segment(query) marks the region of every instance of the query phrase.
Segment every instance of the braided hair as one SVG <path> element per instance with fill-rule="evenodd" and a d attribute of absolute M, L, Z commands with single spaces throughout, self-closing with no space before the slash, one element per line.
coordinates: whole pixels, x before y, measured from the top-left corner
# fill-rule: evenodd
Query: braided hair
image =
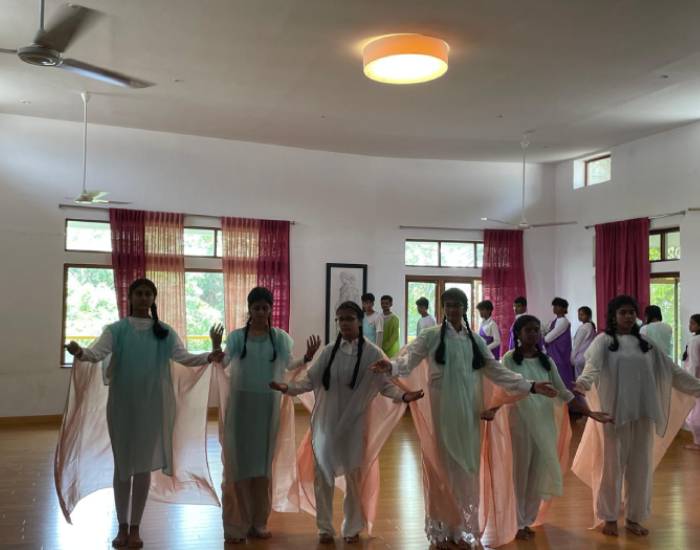
<path fill-rule="evenodd" d="M 169 333 L 169 329 L 161 324 L 158 317 L 157 308 L 155 301 L 150 308 L 151 316 L 154 322 L 153 327 L 153 331 L 157 339 L 165 339 Z M 128 296 L 130 299 L 132 294 L 138 287 L 145 286 L 151 290 L 155 298 L 157 295 L 157 289 L 155 284 L 150 279 L 144 278 L 139 278 L 131 283 L 128 290 Z M 129 302 L 129 315 L 132 315 L 132 306 Z"/>
<path fill-rule="evenodd" d="M 359 369 L 364 345 L 364 338 L 363 334 L 362 321 L 364 317 L 364 313 L 361 307 L 354 302 L 347 301 L 340 304 L 336 310 L 336 315 L 342 310 L 351 310 L 360 322 L 358 344 L 357 359 L 353 370 L 353 374 L 349 388 L 355 389 L 359 373 Z M 342 341 L 342 336 L 339 331 L 327 365 L 324 370 L 322 377 L 322 382 L 323 386 L 326 391 L 330 390 L 331 373 L 331 367 Z"/>
<path fill-rule="evenodd" d="M 255 302 L 264 302 L 268 304 L 272 310 L 273 305 L 273 295 L 266 287 L 255 287 L 248 293 L 247 300 L 249 310 Z M 270 362 L 275 362 L 277 358 L 277 352 L 273 335 L 272 326 L 272 313 L 268 318 L 268 333 L 271 345 L 273 350 L 273 354 Z M 247 343 L 251 322 L 251 317 L 249 313 L 244 332 L 244 341 L 240 359 L 244 359 L 247 354 Z"/>
<path fill-rule="evenodd" d="M 619 349 L 619 341 L 617 335 L 617 327 L 616 314 L 619 309 L 624 306 L 632 306 L 637 313 L 639 309 L 637 301 L 632 297 L 628 295 L 618 295 L 608 303 L 605 333 L 610 336 L 613 340 L 608 349 L 614 352 Z M 648 341 L 641 337 L 638 325 L 635 323 L 632 327 L 631 334 L 637 338 L 639 342 L 639 346 L 643 353 L 648 352 L 653 347 Z"/>
<path fill-rule="evenodd" d="M 534 322 L 540 327 L 541 323 L 537 317 L 523 313 L 515 322 L 512 329 L 515 344 L 515 348 L 513 352 L 513 359 L 517 365 L 521 365 L 524 359 L 524 355 L 519 336 L 520 331 L 528 324 Z M 535 344 L 537 352 L 537 356 L 543 368 L 547 371 L 551 371 L 551 364 L 549 359 L 545 353 L 540 349 L 539 344 Z"/>
<path fill-rule="evenodd" d="M 696 314 L 691 315 L 690 320 L 693 321 L 700 327 L 700 313 Z M 688 346 L 687 343 L 682 357 L 683 362 L 684 360 L 685 362 L 688 358 Z M 697 335 L 700 335 L 700 329 L 693 334 Z"/>
<path fill-rule="evenodd" d="M 444 307 L 445 302 L 450 299 L 458 302 L 464 306 L 463 320 L 469 338 L 471 342 L 473 355 L 472 360 L 472 368 L 477 370 L 484 366 L 485 359 L 470 328 L 466 311 L 468 304 L 468 299 L 466 295 L 462 290 L 455 288 L 451 288 L 442 293 L 440 300 Z M 448 320 L 444 316 L 440 331 L 440 342 L 438 347 L 435 352 L 435 360 L 438 364 L 445 365 L 445 338 Z"/>

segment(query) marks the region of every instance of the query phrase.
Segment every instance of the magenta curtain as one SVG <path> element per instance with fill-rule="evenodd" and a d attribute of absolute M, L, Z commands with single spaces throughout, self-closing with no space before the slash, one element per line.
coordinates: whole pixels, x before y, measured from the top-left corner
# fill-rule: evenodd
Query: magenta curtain
<path fill-rule="evenodd" d="M 257 284 L 267 288 L 272 292 L 275 299 L 273 309 L 273 325 L 287 331 L 289 330 L 290 305 L 290 283 L 289 250 L 290 221 L 261 220 L 259 227 L 257 271 Z"/>
<path fill-rule="evenodd" d="M 595 261 L 597 320 L 599 329 L 603 330 L 606 325 L 607 304 L 614 297 L 621 294 L 627 294 L 636 298 L 642 312 L 649 303 L 650 293 L 649 230 L 650 223 L 647 217 L 624 221 L 595 225 Z"/>
<path fill-rule="evenodd" d="M 120 318 L 127 317 L 129 312 L 128 295 L 128 287 L 135 279 L 145 277 L 146 269 L 145 240 L 145 212 L 137 210 L 115 209 L 110 209 L 109 213 L 112 245 L 112 263 L 118 310 Z"/>
<path fill-rule="evenodd" d="M 519 230 L 494 230 L 486 229 L 484 233 L 484 253 L 482 275 L 483 297 L 492 301 L 494 305 L 493 317 L 501 330 L 501 354 L 505 353 L 508 349 L 509 345 L 508 331 L 514 320 L 513 302 L 516 297 L 526 295 L 523 246 L 523 232 Z"/>

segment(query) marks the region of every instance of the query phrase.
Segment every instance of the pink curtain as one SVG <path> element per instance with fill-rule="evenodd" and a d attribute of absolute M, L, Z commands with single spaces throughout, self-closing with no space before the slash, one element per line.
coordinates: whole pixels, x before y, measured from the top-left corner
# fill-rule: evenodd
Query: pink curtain
<path fill-rule="evenodd" d="M 274 294 L 273 325 L 287 331 L 289 326 L 290 295 L 289 246 L 290 222 L 286 221 L 264 220 L 226 217 L 222 219 L 223 253 L 223 264 L 226 305 L 226 324 L 229 331 L 243 325 L 247 318 L 247 294 L 255 286 L 265 286 Z"/>
<path fill-rule="evenodd" d="M 274 295 L 273 319 L 273 325 L 287 331 L 289 330 L 290 302 L 289 236 L 290 232 L 290 221 L 261 220 L 259 227 L 259 245 L 257 267 L 257 285 L 268 288 Z"/>
<path fill-rule="evenodd" d="M 117 298 L 117 304 L 120 318 L 127 317 L 129 312 L 128 297 L 128 288 L 132 281 L 145 276 L 146 269 L 145 246 L 145 212 L 137 210 L 115 209 L 109 209 L 112 246 L 112 265 L 114 273 L 114 280 Z"/>
<path fill-rule="evenodd" d="M 509 346 L 509 339 L 507 333 L 514 320 L 514 313 L 512 305 L 515 298 L 526 294 L 524 267 L 523 242 L 523 232 L 519 230 L 494 230 L 486 229 L 484 233 L 484 253 L 482 274 L 483 294 L 484 298 L 492 301 L 494 305 L 494 311 L 493 316 L 501 331 L 501 354 L 505 353 Z"/>
<path fill-rule="evenodd" d="M 159 212 L 145 212 L 145 238 L 146 276 L 154 282 L 158 290 L 157 301 L 159 318 L 173 327 L 178 334 L 184 338 L 186 334 L 185 299 L 184 233 L 184 214 Z"/>
<path fill-rule="evenodd" d="M 595 252 L 595 260 L 597 319 L 598 327 L 602 330 L 606 325 L 607 304 L 614 297 L 620 294 L 627 294 L 636 298 L 642 311 L 649 304 L 650 290 L 649 233 L 649 219 L 644 218 L 596 225 Z"/>
<path fill-rule="evenodd" d="M 247 317 L 247 294 L 257 283 L 258 245 L 260 220 L 255 219 L 222 217 L 223 265 L 226 325 L 228 332 L 244 325 Z"/>

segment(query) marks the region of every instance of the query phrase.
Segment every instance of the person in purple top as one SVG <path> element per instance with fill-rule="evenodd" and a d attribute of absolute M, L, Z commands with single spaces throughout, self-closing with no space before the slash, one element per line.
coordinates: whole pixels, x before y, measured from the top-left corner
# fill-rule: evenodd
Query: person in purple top
<path fill-rule="evenodd" d="M 477 309 L 482 320 L 480 326 L 479 335 L 485 340 L 487 347 L 492 353 L 495 359 L 499 360 L 501 342 L 500 329 L 493 319 L 492 315 L 494 308 L 493 303 L 488 299 L 477 304 Z"/>
<path fill-rule="evenodd" d="M 572 342 L 570 323 L 566 316 L 568 309 L 568 301 L 556 296 L 552 302 L 553 313 L 557 317 L 550 323 L 549 328 L 544 337 L 546 352 L 554 361 L 557 366 L 559 373 L 567 388 L 572 389 L 575 378 L 574 369 L 571 362 Z"/>

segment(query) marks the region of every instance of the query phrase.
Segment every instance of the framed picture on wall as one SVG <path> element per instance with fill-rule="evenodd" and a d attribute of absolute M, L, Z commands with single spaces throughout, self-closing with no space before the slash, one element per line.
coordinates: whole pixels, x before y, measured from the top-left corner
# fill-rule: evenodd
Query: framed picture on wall
<path fill-rule="evenodd" d="M 335 311 L 340 304 L 346 301 L 353 301 L 361 306 L 361 297 L 367 290 L 367 264 L 326 263 L 326 297 L 325 342 L 329 343 L 331 338 L 335 338 L 337 331 L 335 320 Z"/>

